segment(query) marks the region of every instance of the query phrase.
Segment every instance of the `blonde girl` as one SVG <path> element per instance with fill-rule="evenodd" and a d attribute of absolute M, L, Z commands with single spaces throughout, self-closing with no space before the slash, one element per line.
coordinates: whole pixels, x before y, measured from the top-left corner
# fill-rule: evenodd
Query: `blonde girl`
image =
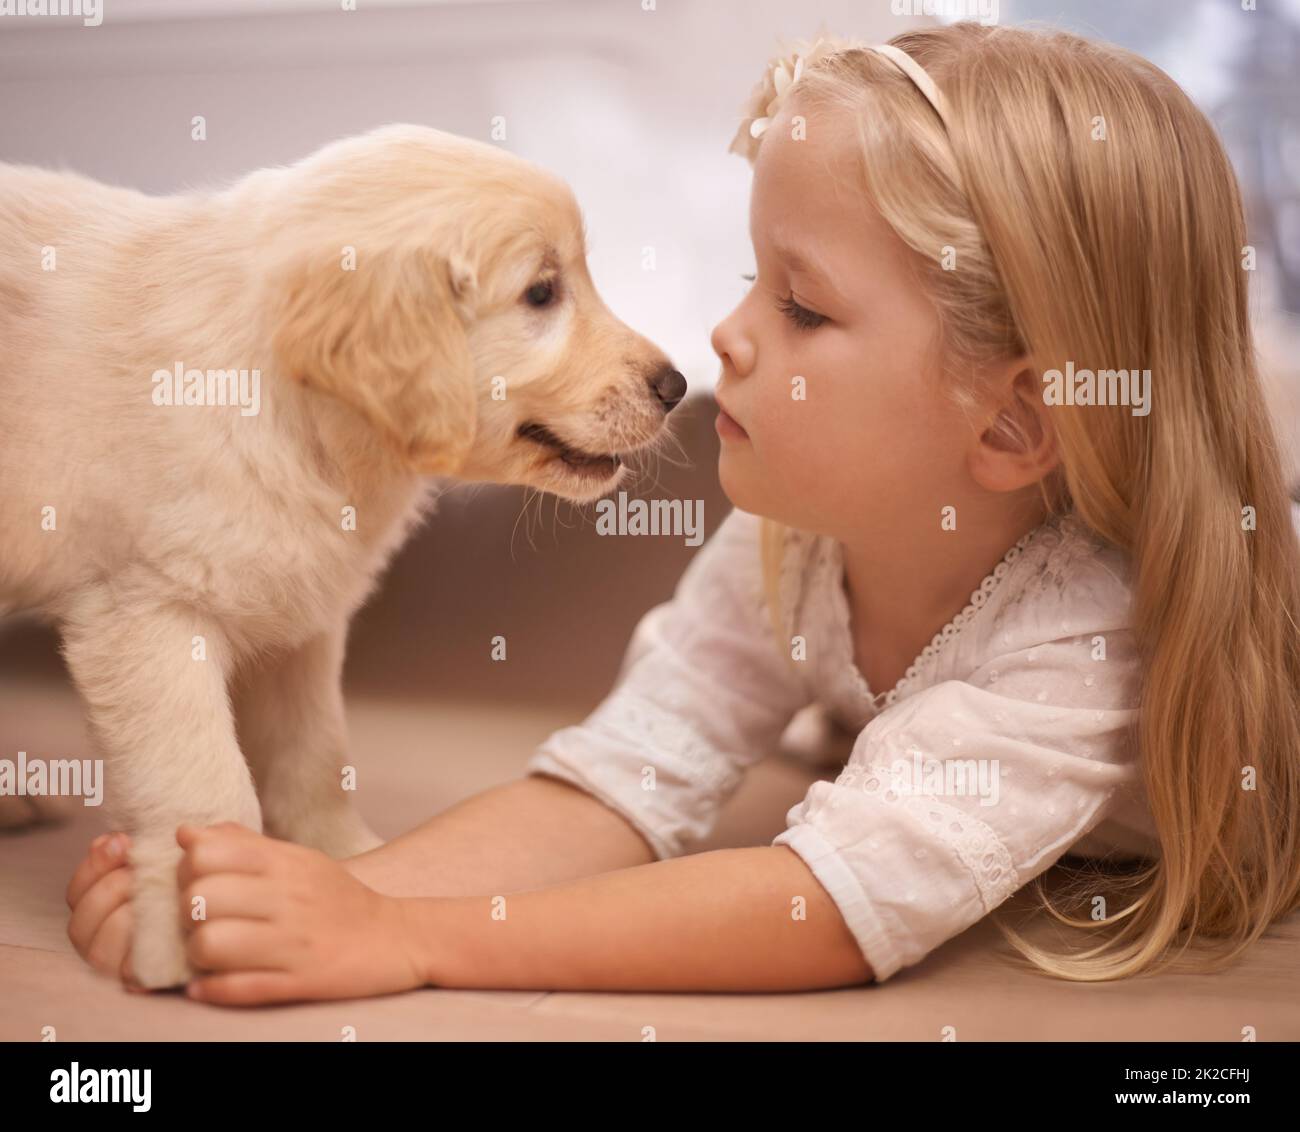
<path fill-rule="evenodd" d="M 1051 911 L 1075 930 L 1050 950 L 1003 926 L 1023 961 L 1066 980 L 1112 980 L 1180 963 L 1208 969 L 1229 962 L 1300 901 L 1300 551 L 1250 340 L 1241 199 L 1224 151 L 1205 118 L 1165 74 L 1135 55 L 1075 37 L 965 24 L 901 34 L 882 48 L 822 40 L 772 64 L 732 145 L 753 161 L 754 286 L 718 328 L 720 479 L 735 508 L 686 572 L 673 599 L 642 620 L 614 689 L 585 722 L 555 733 L 533 754 L 526 777 L 468 800 L 381 849 L 344 863 L 234 827 L 181 828 L 183 900 L 205 896 L 208 919 L 187 924 L 196 998 L 233 1004 L 380 993 L 416 986 L 649 990 L 794 990 L 885 980 L 988 914 L 1066 855 L 1125 867 L 1091 868 Z M 689 854 L 744 775 L 807 705 L 817 704 L 856 736 L 847 762 L 797 803 L 773 845 Z M 128 874 L 120 834 L 95 844 L 70 884 L 71 938 L 96 966 L 129 976 Z"/>

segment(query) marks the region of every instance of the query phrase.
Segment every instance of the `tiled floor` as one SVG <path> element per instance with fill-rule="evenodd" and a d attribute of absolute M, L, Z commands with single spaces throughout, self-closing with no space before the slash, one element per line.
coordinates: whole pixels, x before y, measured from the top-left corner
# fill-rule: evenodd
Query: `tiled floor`
<path fill-rule="evenodd" d="M 101 811 L 78 807 L 66 823 L 0 835 L 0 1040 L 39 1040 L 46 1026 L 61 1040 L 338 1040 L 350 1025 L 359 1040 L 643 1040 L 649 1026 L 658 1040 L 730 1039 L 747 1040 L 888 1039 L 934 1041 L 951 1025 L 960 1040 L 1240 1040 L 1243 1027 L 1254 1027 L 1260 1040 L 1300 1039 L 1300 917 L 1276 929 L 1235 969 L 1214 976 L 1160 976 L 1122 984 L 1074 985 L 1049 980 L 1012 967 L 991 924 L 984 922 L 881 986 L 805 994 L 711 995 L 594 994 L 425 990 L 382 999 L 240 1011 L 198 1005 L 178 995 L 130 995 L 84 966 L 65 938 L 64 887 L 90 838 L 106 827 Z M 500 706 L 361 702 L 349 705 L 354 752 L 370 787 L 361 793 L 361 807 L 381 834 L 392 836 L 478 789 L 515 777 L 533 746 L 555 727 L 573 720 L 573 712 L 505 711 Z M 20 749 L 46 758 L 87 754 L 77 700 L 58 683 L 8 681 L 0 690 L 0 750 L 11 759 Z M 777 757 L 759 766 L 730 805 L 710 846 L 764 843 L 783 827 L 785 813 L 813 778 L 811 770 Z"/>

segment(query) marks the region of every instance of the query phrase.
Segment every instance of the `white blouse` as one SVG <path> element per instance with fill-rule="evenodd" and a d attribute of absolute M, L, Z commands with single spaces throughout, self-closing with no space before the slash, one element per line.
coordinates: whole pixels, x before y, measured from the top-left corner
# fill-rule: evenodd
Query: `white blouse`
<path fill-rule="evenodd" d="M 680 855 L 712 830 L 718 810 L 750 766 L 775 750 L 797 713 L 814 704 L 858 738 L 837 779 L 815 783 L 787 815 L 787 829 L 773 840 L 797 853 L 834 900 L 878 980 L 882 982 L 990 912 L 1065 854 L 1158 857 L 1159 849 L 1137 768 L 1131 736 L 1138 700 L 1138 660 L 1129 620 L 1130 591 L 1126 556 L 1101 542 L 1073 514 L 1051 519 L 1018 541 L 890 691 L 874 696 L 856 665 L 840 543 L 830 538 L 790 530 L 783 551 L 779 585 L 789 638 L 778 646 L 764 602 L 757 516 L 734 509 L 686 569 L 672 599 L 645 613 L 629 645 L 614 688 L 583 723 L 556 731 L 533 753 L 526 770 L 568 780 L 612 807 L 644 835 L 660 859 Z"/>

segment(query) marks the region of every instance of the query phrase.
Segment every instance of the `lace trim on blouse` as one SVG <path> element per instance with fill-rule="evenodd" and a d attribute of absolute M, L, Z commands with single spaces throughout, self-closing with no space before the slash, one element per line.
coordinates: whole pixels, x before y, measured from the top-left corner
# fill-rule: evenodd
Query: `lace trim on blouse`
<path fill-rule="evenodd" d="M 906 768 L 850 764 L 836 781 L 836 787 L 847 787 L 878 796 L 886 803 L 900 806 L 928 831 L 933 833 L 955 853 L 972 875 L 985 911 L 991 912 L 1022 885 L 1007 847 L 992 828 L 973 814 L 938 798 L 917 792 L 909 782 Z M 917 849 L 917 858 L 924 860 L 925 849 Z M 829 804 L 834 808 L 839 802 L 836 794 Z"/>
<path fill-rule="evenodd" d="M 739 783 L 742 773 L 731 761 L 717 759 L 715 745 L 691 721 L 691 715 L 679 691 L 675 697 L 665 696 L 662 688 L 657 698 L 651 699 L 627 690 L 615 702 L 605 701 L 593 711 L 585 726 L 603 728 L 606 734 L 623 738 L 635 748 L 653 750 L 661 764 L 670 761 L 674 771 L 712 798 L 729 795 Z M 596 777 L 601 777 L 604 768 L 599 766 L 595 768 Z M 616 777 L 624 772 L 615 767 L 612 772 Z M 664 712 L 665 705 L 673 708 L 672 712 Z"/>
<path fill-rule="evenodd" d="M 782 606 L 793 634 L 800 604 L 810 588 L 807 584 L 815 569 L 822 571 L 821 581 L 829 589 L 837 630 L 830 635 L 836 651 L 836 669 L 847 674 L 853 696 L 877 712 L 892 706 L 911 691 L 932 669 L 945 648 L 977 616 L 1030 542 L 1046 530 L 1056 528 L 1063 517 L 1051 518 L 1019 539 L 971 594 L 968 604 L 940 629 L 909 666 L 894 687 L 883 693 L 874 693 L 855 662 L 848 597 L 844 590 L 843 547 L 837 540 L 787 528 L 779 587 Z"/>

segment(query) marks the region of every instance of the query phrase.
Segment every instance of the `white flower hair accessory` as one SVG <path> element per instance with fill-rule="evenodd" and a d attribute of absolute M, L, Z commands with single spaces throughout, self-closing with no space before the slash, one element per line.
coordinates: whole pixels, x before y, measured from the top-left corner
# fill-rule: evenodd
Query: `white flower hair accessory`
<path fill-rule="evenodd" d="M 746 104 L 744 118 L 727 150 L 753 161 L 756 154 L 759 140 L 777 114 L 784 98 L 802 76 L 806 68 L 822 58 L 859 45 L 855 42 L 830 36 L 819 36 L 811 41 L 796 41 L 784 54 L 774 57 L 769 63 L 763 79 L 753 89 Z"/>
<path fill-rule="evenodd" d="M 872 45 L 819 35 L 812 43 L 797 42 L 790 53 L 772 60 L 765 78 L 753 89 L 747 108 L 750 112 L 738 130 L 729 147 L 729 152 L 739 153 L 753 163 L 760 139 L 778 112 L 782 100 L 798 82 L 806 69 L 820 59 L 847 50 L 869 50 L 887 60 L 912 83 L 931 105 L 947 130 L 951 130 L 951 121 L 945 98 L 924 68 L 903 50 L 891 44 Z"/>

